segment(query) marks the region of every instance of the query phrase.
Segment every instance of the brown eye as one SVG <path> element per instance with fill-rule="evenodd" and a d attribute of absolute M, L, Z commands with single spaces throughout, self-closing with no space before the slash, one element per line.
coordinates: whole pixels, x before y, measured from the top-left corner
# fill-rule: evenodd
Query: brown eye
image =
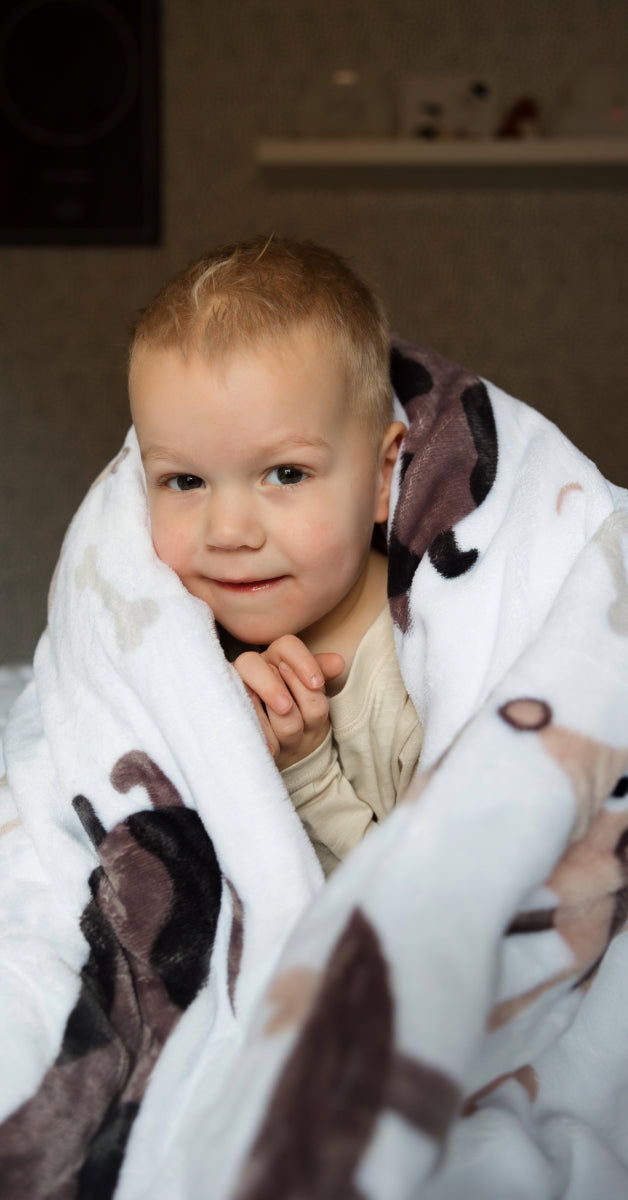
<path fill-rule="evenodd" d="M 305 472 L 295 466 L 287 465 L 282 465 L 270 471 L 267 477 L 269 482 L 285 486 L 297 484 L 303 481 L 306 477 Z"/>
<path fill-rule="evenodd" d="M 181 491 L 186 491 L 196 489 L 204 486 L 202 480 L 197 476 L 189 474 L 181 474 L 171 478 L 166 482 L 166 486 L 172 490 Z"/>

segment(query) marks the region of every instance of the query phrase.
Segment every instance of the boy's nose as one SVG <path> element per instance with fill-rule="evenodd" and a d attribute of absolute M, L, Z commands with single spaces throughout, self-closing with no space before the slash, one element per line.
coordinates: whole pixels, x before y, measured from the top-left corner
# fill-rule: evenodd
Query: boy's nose
<path fill-rule="evenodd" d="M 228 550 L 243 549 L 260 549 L 265 540 L 264 528 L 256 512 L 255 502 L 248 497 L 242 496 L 230 491 L 223 495 L 213 494 L 209 502 L 205 532 L 205 541 L 208 548 Z"/>

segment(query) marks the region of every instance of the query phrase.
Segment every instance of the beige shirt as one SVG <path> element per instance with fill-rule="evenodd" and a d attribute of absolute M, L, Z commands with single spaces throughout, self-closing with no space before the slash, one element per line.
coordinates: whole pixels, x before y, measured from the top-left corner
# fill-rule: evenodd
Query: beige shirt
<path fill-rule="evenodd" d="M 388 814 L 405 791 L 419 758 L 423 733 L 417 714 L 403 684 L 396 655 L 390 611 L 385 606 L 358 646 L 347 680 L 341 691 L 329 699 L 331 728 L 324 742 L 312 754 L 282 771 L 282 777 L 300 818 L 311 839 L 324 871 L 327 876 L 373 826 Z"/>

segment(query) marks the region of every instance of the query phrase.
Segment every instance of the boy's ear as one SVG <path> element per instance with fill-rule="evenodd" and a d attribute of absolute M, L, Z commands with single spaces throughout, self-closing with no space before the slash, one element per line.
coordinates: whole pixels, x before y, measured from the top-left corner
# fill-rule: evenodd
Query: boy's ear
<path fill-rule="evenodd" d="M 399 421 L 394 421 L 386 430 L 381 441 L 379 453 L 379 482 L 375 520 L 376 524 L 387 520 L 389 511 L 391 485 L 394 466 L 399 452 L 400 445 L 408 430 L 406 425 Z"/>

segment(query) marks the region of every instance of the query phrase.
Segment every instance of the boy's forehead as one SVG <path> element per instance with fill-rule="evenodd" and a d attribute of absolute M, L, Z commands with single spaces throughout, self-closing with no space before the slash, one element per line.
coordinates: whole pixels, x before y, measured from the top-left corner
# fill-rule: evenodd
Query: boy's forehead
<path fill-rule="evenodd" d="M 134 346 L 130 357 L 128 375 L 129 394 L 132 408 L 137 391 L 142 392 L 148 400 L 150 392 L 146 385 L 159 379 L 163 371 L 183 380 L 195 376 L 199 379 L 205 377 L 210 384 L 225 384 L 242 372 L 248 372 L 252 378 L 277 375 L 277 379 L 290 377 L 299 382 L 306 377 L 327 394 L 328 401 L 333 398 L 344 411 L 349 389 L 349 374 L 344 356 L 333 339 L 324 339 L 317 328 L 309 322 L 274 336 L 239 343 L 217 353 L 195 343 L 184 349 L 177 343 L 140 343 Z"/>

